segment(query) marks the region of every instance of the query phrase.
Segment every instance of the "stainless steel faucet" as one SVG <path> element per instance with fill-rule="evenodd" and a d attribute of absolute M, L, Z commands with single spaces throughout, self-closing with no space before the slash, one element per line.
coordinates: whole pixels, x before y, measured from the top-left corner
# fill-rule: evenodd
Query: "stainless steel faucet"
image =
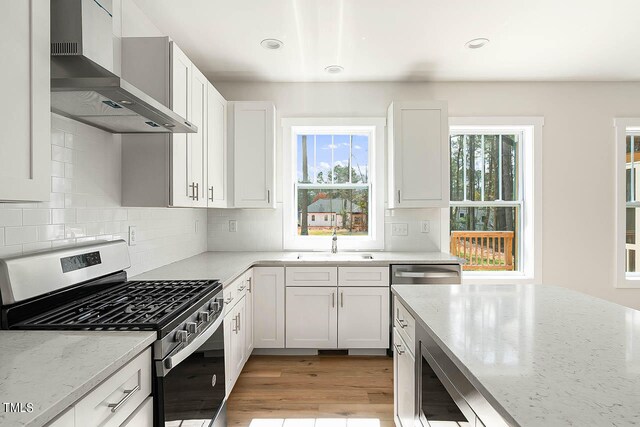
<path fill-rule="evenodd" d="M 332 236 L 332 245 L 331 252 L 332 254 L 336 254 L 338 252 L 337 243 L 337 230 L 338 229 L 334 228 Z"/>

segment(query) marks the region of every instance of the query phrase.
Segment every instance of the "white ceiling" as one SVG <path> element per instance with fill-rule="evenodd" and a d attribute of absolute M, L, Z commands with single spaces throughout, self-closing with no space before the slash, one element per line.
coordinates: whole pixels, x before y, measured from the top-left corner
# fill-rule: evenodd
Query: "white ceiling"
<path fill-rule="evenodd" d="M 172 37 L 207 76 L 215 80 L 270 81 L 538 81 L 578 80 L 591 81 L 640 80 L 640 0 L 225 0 L 135 0 L 140 7 L 161 31 Z M 259 45 L 264 38 L 278 38 L 286 44 L 282 50 L 269 51 Z M 464 47 L 465 41 L 484 36 L 492 41 L 483 49 L 471 50 Z M 329 75 L 323 69 L 333 63 L 345 67 L 341 75 Z"/>

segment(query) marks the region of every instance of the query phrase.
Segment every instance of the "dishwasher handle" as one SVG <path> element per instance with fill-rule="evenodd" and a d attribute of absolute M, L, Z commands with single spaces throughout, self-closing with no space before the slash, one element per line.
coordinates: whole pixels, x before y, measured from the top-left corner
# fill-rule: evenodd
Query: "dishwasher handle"
<path fill-rule="evenodd" d="M 425 271 L 421 272 L 409 271 L 395 271 L 395 277 L 404 278 L 456 278 L 460 275 L 456 272 L 429 272 Z"/>

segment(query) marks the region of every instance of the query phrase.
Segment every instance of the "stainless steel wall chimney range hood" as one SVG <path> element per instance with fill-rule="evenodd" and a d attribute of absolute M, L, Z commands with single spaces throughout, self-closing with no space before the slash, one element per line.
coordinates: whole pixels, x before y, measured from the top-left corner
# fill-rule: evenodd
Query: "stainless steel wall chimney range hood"
<path fill-rule="evenodd" d="M 197 133 L 197 127 L 178 115 L 169 108 L 129 83 L 114 73 L 113 52 L 112 0 L 56 0 L 51 2 L 51 108 L 53 112 L 79 121 L 112 133 Z"/>

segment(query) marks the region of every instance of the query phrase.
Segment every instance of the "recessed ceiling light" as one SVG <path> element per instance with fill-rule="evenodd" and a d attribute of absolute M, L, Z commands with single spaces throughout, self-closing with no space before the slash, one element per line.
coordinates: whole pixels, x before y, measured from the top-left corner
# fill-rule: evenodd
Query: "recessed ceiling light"
<path fill-rule="evenodd" d="M 265 39 L 260 42 L 261 46 L 266 49 L 271 50 L 276 50 L 281 48 L 285 45 L 284 44 L 283 42 L 277 39 L 273 39 L 269 38 L 270 39 Z"/>
<path fill-rule="evenodd" d="M 481 48 L 487 44 L 488 42 L 489 44 L 489 39 L 483 38 L 477 38 L 469 41 L 465 44 L 466 47 L 470 49 L 477 49 Z"/>
<path fill-rule="evenodd" d="M 336 74 L 341 73 L 344 69 L 342 66 L 338 65 L 331 65 L 326 67 L 325 66 L 325 71 L 330 74 Z"/>

